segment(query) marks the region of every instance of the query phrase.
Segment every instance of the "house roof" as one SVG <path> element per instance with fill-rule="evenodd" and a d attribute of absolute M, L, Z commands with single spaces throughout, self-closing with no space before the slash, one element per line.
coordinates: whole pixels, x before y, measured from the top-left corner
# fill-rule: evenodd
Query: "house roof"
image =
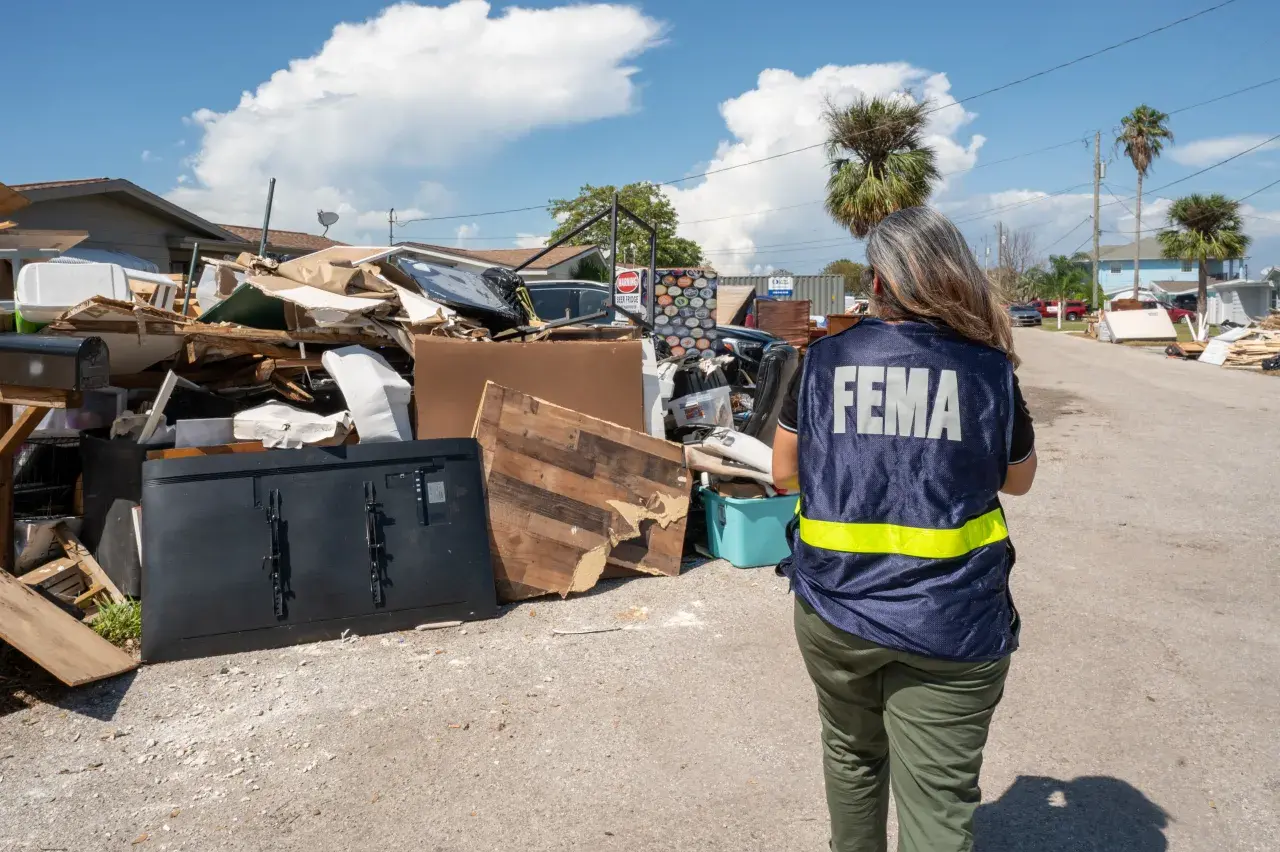
<path fill-rule="evenodd" d="M 296 231 L 268 229 L 268 244 L 270 248 L 313 252 L 345 244 L 325 237 Z M 246 242 L 258 245 L 261 239 L 261 227 L 222 224 L 220 227 L 236 235 Z"/>
<path fill-rule="evenodd" d="M 1132 261 L 1134 257 L 1134 245 L 1133 242 L 1121 245 L 1100 246 L 1099 261 Z M 1148 237 L 1141 241 L 1140 260 L 1151 260 L 1164 259 L 1163 251 L 1158 239 L 1154 237 Z"/>
<path fill-rule="evenodd" d="M 67 198 L 103 194 L 110 194 L 129 199 L 133 204 L 150 209 L 168 218 L 182 223 L 198 234 L 221 241 L 242 242 L 241 238 L 227 230 L 125 179 L 115 178 L 89 178 L 84 179 L 53 181 L 14 185 L 9 187 L 24 196 L 33 204 Z"/>
<path fill-rule="evenodd" d="M 29 191 L 35 191 L 56 188 L 82 186 L 112 181 L 111 178 L 101 177 L 103 178 L 92 178 L 56 181 L 40 182 L 24 184 L 10 185 L 10 188 L 25 194 Z"/>
<path fill-rule="evenodd" d="M 407 241 L 398 244 L 454 257 L 514 268 L 539 252 L 542 248 L 530 248 L 477 250 L 456 248 Z M 570 260 L 576 259 L 599 250 L 596 245 L 586 246 L 559 246 L 526 268 L 533 270 L 545 270 Z"/>
<path fill-rule="evenodd" d="M 1134 257 L 1134 244 L 1130 242 L 1122 245 L 1100 246 L 1099 261 L 1132 261 Z M 1141 240 L 1141 251 L 1140 260 L 1166 260 L 1162 247 L 1157 237 L 1152 236 Z"/>

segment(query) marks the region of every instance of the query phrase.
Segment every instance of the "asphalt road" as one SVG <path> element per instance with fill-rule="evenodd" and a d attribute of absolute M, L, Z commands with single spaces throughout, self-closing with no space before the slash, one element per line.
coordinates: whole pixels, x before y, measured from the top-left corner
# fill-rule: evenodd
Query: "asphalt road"
<path fill-rule="evenodd" d="M 149 667 L 133 676 L 78 690 L 0 691 L 0 849 L 477 850 L 824 850 L 826 838 L 815 703 L 790 632 L 791 597 L 772 572 L 707 563 L 674 578 L 615 582 L 577 600 L 526 602 L 488 623 Z M 1030 329 L 1016 334 L 1026 362 L 1019 375 L 1037 420 L 1041 468 L 1035 492 L 1007 505 L 1019 557 L 1014 583 L 1025 631 L 987 754 L 978 848 L 982 852 L 1272 850 L 1280 848 L 1280 634 L 1277 587 L 1280 382 Z M 553 628 L 622 627 L 614 632 L 561 636 Z"/>

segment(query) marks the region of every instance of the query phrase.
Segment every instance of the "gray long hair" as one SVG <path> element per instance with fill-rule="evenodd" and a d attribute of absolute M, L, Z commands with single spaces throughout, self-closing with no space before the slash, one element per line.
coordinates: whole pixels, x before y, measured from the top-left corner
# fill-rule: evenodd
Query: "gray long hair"
<path fill-rule="evenodd" d="M 882 220 L 870 233 L 866 249 L 868 262 L 879 278 L 883 292 L 871 296 L 876 315 L 893 319 L 916 318 L 943 324 L 965 337 L 1003 351 L 1016 367 L 1019 362 L 1014 347 L 1010 320 L 990 282 L 982 271 L 958 228 L 942 214 L 930 207 L 914 207 L 897 211 Z"/>

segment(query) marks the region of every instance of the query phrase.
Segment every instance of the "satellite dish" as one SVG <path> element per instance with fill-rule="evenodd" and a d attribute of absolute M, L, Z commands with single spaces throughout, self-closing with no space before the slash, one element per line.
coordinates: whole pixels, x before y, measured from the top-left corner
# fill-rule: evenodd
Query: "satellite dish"
<path fill-rule="evenodd" d="M 320 210 L 317 214 L 318 221 L 324 228 L 324 232 L 322 236 L 327 235 L 327 230 L 339 220 L 339 215 L 335 212 L 331 212 Z"/>

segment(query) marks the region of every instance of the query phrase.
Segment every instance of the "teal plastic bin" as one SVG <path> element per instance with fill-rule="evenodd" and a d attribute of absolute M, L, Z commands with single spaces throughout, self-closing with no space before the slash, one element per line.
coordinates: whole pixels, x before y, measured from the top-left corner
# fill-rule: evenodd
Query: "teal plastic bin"
<path fill-rule="evenodd" d="M 708 548 L 713 556 L 725 559 L 738 568 L 749 568 L 775 565 L 790 554 L 790 545 L 786 536 L 786 526 L 794 516 L 799 496 L 795 495 L 749 499 L 725 497 L 712 490 L 701 487 L 700 491 L 705 511 L 708 531 Z"/>

